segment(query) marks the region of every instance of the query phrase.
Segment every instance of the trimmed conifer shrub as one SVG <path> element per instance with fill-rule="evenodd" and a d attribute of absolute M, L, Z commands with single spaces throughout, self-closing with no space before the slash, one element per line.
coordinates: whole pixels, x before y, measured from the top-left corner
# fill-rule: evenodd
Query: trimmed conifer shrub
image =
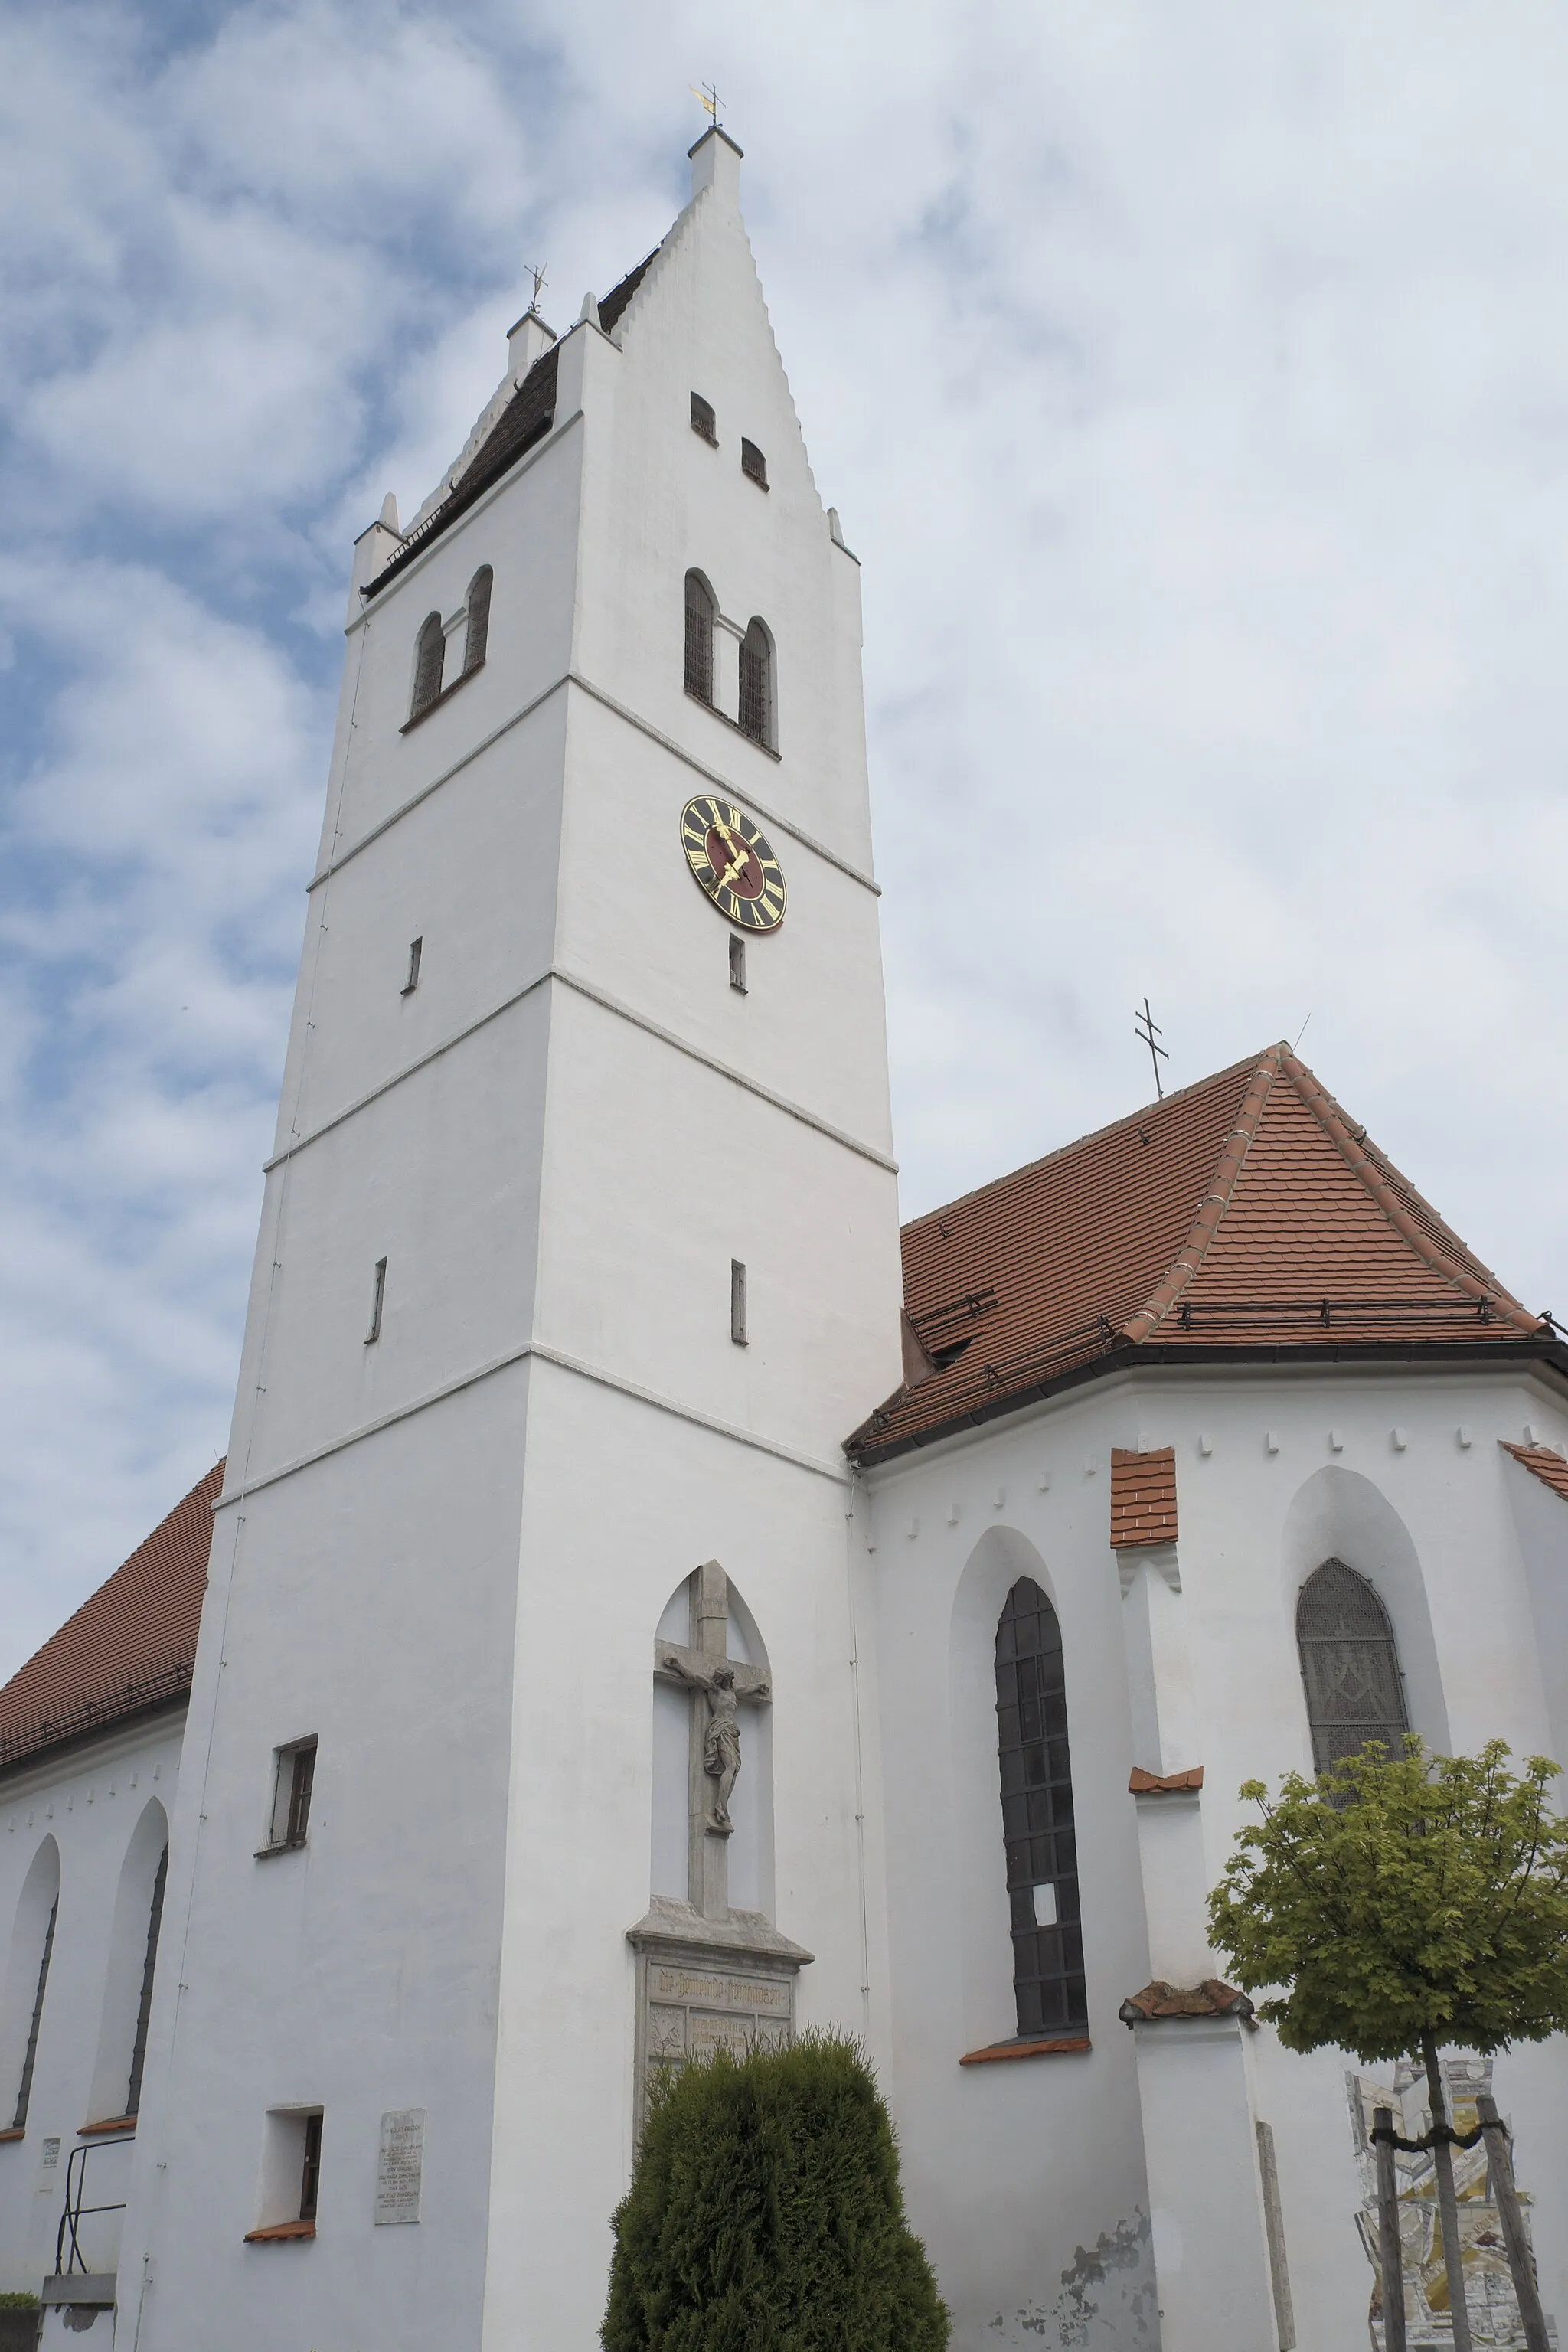
<path fill-rule="evenodd" d="M 810 2032 L 789 2048 L 687 2065 L 654 2086 L 631 2188 L 614 2219 L 615 2247 L 602 2342 L 605 2352 L 946 2352 L 950 2321 L 922 2246 L 905 2221 L 896 2144 L 888 2112 L 858 2045 L 837 2037 Z"/>

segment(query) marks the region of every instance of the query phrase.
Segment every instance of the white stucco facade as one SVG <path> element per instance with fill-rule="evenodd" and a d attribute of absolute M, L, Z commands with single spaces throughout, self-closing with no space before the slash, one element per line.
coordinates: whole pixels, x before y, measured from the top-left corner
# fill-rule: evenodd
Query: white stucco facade
<path fill-rule="evenodd" d="M 1117 2011 L 1143 1985 L 1220 1976 L 1203 1907 L 1240 1823 L 1239 1783 L 1312 1764 L 1294 1619 L 1302 1581 L 1332 1556 L 1373 1583 L 1393 1622 L 1412 1725 L 1435 1747 L 1568 1754 L 1568 1506 L 1499 1442 L 1568 1446 L 1568 1394 L 1521 1362 L 1166 1369 L 1083 1382 L 852 1475 L 843 1441 L 900 1380 L 900 1261 L 861 695 L 858 567 L 817 496 L 740 216 L 737 152 L 714 133 L 693 151 L 694 196 L 607 333 L 590 313 L 560 342 L 550 428 L 494 484 L 421 542 L 376 525 L 357 544 L 342 694 L 189 1708 L 0 1773 L 0 1930 L 12 1922 L 0 2066 L 18 2074 L 47 1903 L 60 1902 L 25 2132 L 0 2136 L 0 2283 L 32 2287 L 51 2268 L 69 2150 L 115 2112 L 148 1854 L 170 1849 L 136 2138 L 86 2159 L 128 2206 L 93 2223 L 120 2352 L 593 2352 L 637 2122 L 639 1962 L 627 1931 L 687 1886 L 689 1700 L 655 1675 L 656 1643 L 688 1640 L 688 1580 L 708 1561 L 729 1578 L 729 1654 L 768 1683 L 742 1710 L 728 1901 L 803 1951 L 795 2015 L 861 2035 L 893 2104 L 910 2209 L 952 2311 L 954 2352 L 1070 2345 L 1093 2352 L 1338 2352 L 1366 2340 L 1369 2286 L 1349 2062 L 1298 2058 L 1230 2017 L 1126 2027 Z M 1061 1629 L 1089 2016 L 1071 2045 L 1020 2054 L 997 1767 L 996 1625 L 1022 1577 L 1047 1594 Z M 1568 2074 L 1557 2044 L 1497 2062 L 1551 2311 L 1568 2320 Z M 711 791 L 761 825 L 787 875 L 788 916 L 731 981 L 730 930 L 686 869 L 680 810 Z M 1177 1540 L 1111 1549 L 1112 1450 L 1175 1452 Z M 714 708 L 684 690 L 683 585 L 697 570 L 716 598 Z M 770 744 L 738 726 L 741 638 L 755 618 L 774 649 Z M 279 1840 L 279 1758 L 316 1741 L 308 1836 Z M 447 635 L 445 693 L 410 721 L 421 631 L 434 614 Z M 485 659 L 462 674 L 466 599 L 492 574 Z M 1132 1796 L 1133 1769 L 1204 1775 L 1202 1791 Z M 301 2228 L 300 2152 L 320 2116 L 320 2198 Z M 549 341 L 531 318 L 510 339 L 519 378 Z M 694 393 L 713 408 L 718 446 L 691 428 Z M 742 436 L 765 455 L 766 488 L 742 469 Z M 390 2192 L 390 2141 L 420 2158 Z"/>

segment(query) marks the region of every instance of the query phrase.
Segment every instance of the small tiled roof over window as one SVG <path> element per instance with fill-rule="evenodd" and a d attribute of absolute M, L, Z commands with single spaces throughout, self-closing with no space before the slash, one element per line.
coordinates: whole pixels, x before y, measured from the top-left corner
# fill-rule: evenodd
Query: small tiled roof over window
<path fill-rule="evenodd" d="M 1555 1449 L 1542 1445 L 1521 1445 L 1500 1440 L 1504 1450 L 1564 1500 L 1568 1502 L 1568 1460 Z"/>
<path fill-rule="evenodd" d="M 1142 1452 L 1113 1448 L 1111 1458 L 1110 1508 L 1110 1544 L 1116 1549 L 1171 1543 L 1177 1541 L 1177 1500 L 1174 1450 L 1170 1447 Z"/>
<path fill-rule="evenodd" d="M 220 1461 L 119 1568 L 0 1691 L 0 1768 L 101 1726 L 174 1703 L 187 1690 L 195 1653 L 213 1528 L 212 1506 L 222 1487 L 224 1465 Z"/>
<path fill-rule="evenodd" d="M 1145 1361 L 1425 1359 L 1510 1349 L 1568 1365 L 1552 1326 L 1514 1299 L 1282 1043 L 913 1222 L 903 1232 L 905 1308 L 932 1370 L 903 1386 L 847 1440 L 853 1458 L 873 1463 L 1082 1381 Z"/>

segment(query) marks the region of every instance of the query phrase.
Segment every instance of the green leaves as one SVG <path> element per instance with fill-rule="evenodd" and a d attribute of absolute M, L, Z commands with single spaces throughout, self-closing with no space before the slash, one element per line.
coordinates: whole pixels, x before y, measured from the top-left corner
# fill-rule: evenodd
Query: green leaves
<path fill-rule="evenodd" d="M 945 2352 L 949 2323 L 922 2247 L 904 2221 L 896 2146 L 885 2106 L 857 2044 L 811 2033 L 788 2049 L 689 2065 L 655 2087 L 630 2191 L 614 2218 L 616 2243 L 602 2342 L 605 2352 Z"/>
<path fill-rule="evenodd" d="M 1429 1757 L 1413 1736 L 1396 1759 L 1374 1742 L 1316 1779 L 1289 1774 L 1272 1803 L 1262 1782 L 1245 1783 L 1240 1794 L 1261 1807 L 1262 1825 L 1245 1828 L 1208 1906 L 1213 1942 L 1230 1958 L 1230 1972 L 1245 1989 L 1280 1988 L 1258 2005 L 1288 2047 L 1304 2052 L 1332 2043 L 1369 2062 L 1416 2053 L 1424 2035 L 1485 2053 L 1568 2029 L 1568 1824 L 1548 1808 L 1545 1791 L 1561 1769 L 1544 1758 L 1530 1758 L 1521 1777 L 1507 1770 L 1508 1746 L 1493 1740 L 1477 1757 Z"/>

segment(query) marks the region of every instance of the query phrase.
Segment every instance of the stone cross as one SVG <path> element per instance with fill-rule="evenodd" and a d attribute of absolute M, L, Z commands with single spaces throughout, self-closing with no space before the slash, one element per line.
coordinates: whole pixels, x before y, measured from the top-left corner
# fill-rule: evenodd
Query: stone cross
<path fill-rule="evenodd" d="M 688 1646 L 656 1642 L 654 1669 L 656 1679 L 682 1686 L 692 1699 L 689 1783 L 689 1901 L 704 1917 L 717 1920 L 728 1917 L 728 1840 L 732 1832 L 728 1801 L 742 1761 L 737 1712 L 741 1700 L 766 1703 L 772 1695 L 768 1681 L 756 1670 L 728 1656 L 728 1580 L 717 1560 L 700 1566 L 689 1581 L 692 1639 Z"/>

